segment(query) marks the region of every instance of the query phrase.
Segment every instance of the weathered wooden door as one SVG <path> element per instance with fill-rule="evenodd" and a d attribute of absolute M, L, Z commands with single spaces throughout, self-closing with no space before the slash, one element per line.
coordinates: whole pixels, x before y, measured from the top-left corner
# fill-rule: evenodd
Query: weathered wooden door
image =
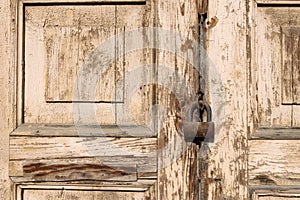
<path fill-rule="evenodd" d="M 151 58 L 151 49 L 147 49 L 148 43 L 146 36 L 139 34 L 150 24 L 149 19 L 150 12 L 149 5 L 145 1 L 93 4 L 87 2 L 83 3 L 64 3 L 56 2 L 40 4 L 26 1 L 19 4 L 19 57 L 20 67 L 18 71 L 18 106 L 17 127 L 10 135 L 10 170 L 9 174 L 14 183 L 14 199 L 135 199 L 156 198 L 157 164 L 157 156 L 156 152 L 157 142 L 156 134 L 149 128 L 153 122 L 150 115 L 145 110 L 150 108 L 153 90 L 142 85 L 153 78 L 151 66 L 145 67 Z"/>
<path fill-rule="evenodd" d="M 165 5 L 165 1 L 131 0 L 96 1 L 84 0 L 75 1 L 54 0 L 25 0 L 11 2 L 11 9 L 5 4 L 5 9 L 10 11 L 11 24 L 5 26 L 12 28 L 11 38 L 7 40 L 11 54 L 8 79 L 14 84 L 7 89 L 10 99 L 0 107 L 9 105 L 12 113 L 2 115 L 10 119 L 4 133 L 10 131 L 9 145 L 5 146 L 9 151 L 9 161 L 8 174 L 12 185 L 11 199 L 17 200 L 76 199 L 198 199 L 197 148 L 195 144 L 185 143 L 183 135 L 177 126 L 181 116 L 195 98 L 198 88 L 199 71 L 197 67 L 199 51 L 198 38 L 198 5 L 194 1 L 181 4 L 177 1 L 171 1 Z M 159 26 L 168 30 L 161 33 L 153 26 Z M 177 13 L 174 19 L 172 13 Z M 8 197 L 8 192 L 2 196 Z"/>
<path fill-rule="evenodd" d="M 253 2 L 253 11 L 251 18 L 255 21 L 252 25 L 252 59 L 251 72 L 253 87 L 251 111 L 254 115 L 253 116 L 254 131 L 249 142 L 249 173 L 250 195 L 252 199 L 262 200 L 269 199 L 275 200 L 292 199 L 300 199 L 300 167 L 299 156 L 300 146 L 299 137 L 300 131 L 299 127 L 300 123 L 300 57 L 300 6 L 299 1 L 277 1 L 261 1 Z"/>

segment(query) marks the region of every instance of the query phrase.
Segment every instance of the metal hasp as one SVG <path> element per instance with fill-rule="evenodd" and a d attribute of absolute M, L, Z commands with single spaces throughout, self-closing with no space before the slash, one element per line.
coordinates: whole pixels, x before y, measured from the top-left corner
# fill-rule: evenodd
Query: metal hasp
<path fill-rule="evenodd" d="M 215 123 L 211 122 L 212 118 L 212 111 L 210 105 L 207 103 L 205 103 L 201 100 L 192 103 L 189 110 L 188 111 L 188 115 L 187 119 L 188 121 L 180 123 L 180 127 L 184 134 L 185 141 L 188 142 L 193 142 L 199 145 L 200 145 L 202 141 L 211 142 L 215 141 L 214 140 L 214 124 Z M 198 121 L 194 121 L 194 117 L 195 113 L 197 113 L 199 117 Z M 206 114 L 206 119 L 205 123 L 203 120 L 203 116 L 205 112 Z"/>

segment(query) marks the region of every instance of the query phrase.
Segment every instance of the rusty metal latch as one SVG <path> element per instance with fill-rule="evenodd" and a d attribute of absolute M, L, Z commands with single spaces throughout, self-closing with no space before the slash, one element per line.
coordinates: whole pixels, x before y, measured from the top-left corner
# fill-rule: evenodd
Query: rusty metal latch
<path fill-rule="evenodd" d="M 200 145 L 202 141 L 213 142 L 214 136 L 214 124 L 212 121 L 212 110 L 209 104 L 201 99 L 199 99 L 199 100 L 192 103 L 189 110 L 188 109 L 188 114 L 187 121 L 185 122 L 181 122 L 181 130 L 183 131 L 185 140 L 187 142 L 193 142 L 199 145 Z M 197 114 L 198 116 L 197 121 L 194 121 L 194 115 Z M 204 121 L 203 117 L 206 112 L 206 121 Z"/>

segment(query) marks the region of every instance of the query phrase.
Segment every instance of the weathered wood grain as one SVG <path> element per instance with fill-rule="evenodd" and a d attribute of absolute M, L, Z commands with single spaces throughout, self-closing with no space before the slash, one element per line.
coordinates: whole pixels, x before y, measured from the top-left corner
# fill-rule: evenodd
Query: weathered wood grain
<path fill-rule="evenodd" d="M 10 142 L 10 160 L 29 159 L 39 159 L 62 158 L 83 157 L 106 156 L 121 156 L 119 155 L 127 156 L 125 155 L 132 156 L 130 155 L 139 156 L 150 156 L 155 154 L 157 139 L 155 138 L 139 138 L 97 137 L 22 137 L 11 137 Z"/>
<path fill-rule="evenodd" d="M 299 162 L 300 140 L 249 140 L 249 184 L 252 185 L 299 185 L 300 181 L 300 167 Z"/>
<path fill-rule="evenodd" d="M 73 181 L 85 181 L 89 180 L 98 181 L 122 181 L 126 182 L 131 181 L 137 181 L 137 172 L 136 165 L 131 164 L 126 166 L 118 165 L 108 165 L 93 163 L 47 163 L 49 164 L 36 162 L 29 164 L 23 166 L 23 176 L 17 179 L 18 182 L 35 181 L 46 181 L 51 182 L 56 181 L 60 182 Z"/>
<path fill-rule="evenodd" d="M 292 120 L 292 126 L 295 127 L 300 127 L 300 114 L 299 116 L 300 110 L 300 106 L 298 105 L 293 105 L 292 108 L 294 114 Z"/>
<path fill-rule="evenodd" d="M 207 51 L 209 59 L 208 79 L 205 81 L 208 85 L 208 91 L 207 101 L 210 103 L 213 110 L 213 121 L 215 124 L 215 131 L 216 135 L 214 144 L 209 146 L 207 150 L 209 154 L 204 165 L 207 166 L 206 178 L 202 183 L 206 186 L 204 192 L 207 194 L 206 199 L 238 199 L 243 200 L 248 198 L 247 191 L 247 124 L 247 98 L 248 86 L 247 82 L 249 73 L 247 66 L 247 10 L 248 4 L 252 1 L 237 1 L 231 0 L 227 1 L 219 0 L 214 1 L 209 1 L 207 19 L 217 18 L 218 22 L 215 26 L 207 31 Z"/>
<path fill-rule="evenodd" d="M 256 79 L 252 80 L 252 81 L 256 80 L 258 82 L 257 87 L 258 92 L 257 97 L 258 106 L 257 107 L 259 125 L 264 126 L 291 126 L 292 118 L 293 114 L 291 105 L 283 105 L 282 98 L 286 95 L 292 95 L 291 85 L 287 87 L 285 86 L 284 82 L 289 81 L 291 82 L 293 74 L 291 66 L 294 56 L 291 57 L 291 40 L 286 41 L 287 38 L 281 36 L 282 29 L 287 29 L 282 27 L 290 27 L 297 26 L 300 22 L 297 8 L 281 7 L 259 7 L 257 11 L 257 20 L 256 18 L 257 27 L 256 31 L 259 33 L 265 33 L 256 36 L 257 54 L 254 62 L 257 62 L 257 72 L 254 71 Z M 265 44 L 263 49 L 259 45 L 259 44 Z M 289 21 L 293 19 L 291 23 Z M 286 66 L 282 66 L 283 63 Z"/>
<path fill-rule="evenodd" d="M 197 163 L 192 160 L 197 158 L 197 146 L 190 143 L 186 143 L 181 132 L 177 130 L 179 121 L 178 116 L 184 118 L 185 108 L 196 99 L 196 93 L 199 88 L 198 83 L 199 79 L 197 62 L 199 63 L 199 50 L 196 46 L 199 38 L 198 19 L 198 2 L 189 0 L 182 1 L 172 0 L 167 3 L 163 0 L 157 1 L 157 24 L 165 30 L 169 30 L 164 38 L 162 33 L 157 33 L 159 48 L 156 53 L 156 64 L 161 67 L 157 69 L 157 81 L 160 87 L 156 87 L 156 101 L 163 109 L 157 113 L 158 127 L 158 147 L 159 151 L 158 158 L 158 199 L 198 199 L 198 188 Z M 169 17 L 171 12 L 174 17 Z M 187 168 L 190 171 L 186 172 Z"/>
<path fill-rule="evenodd" d="M 297 4 L 300 4 L 299 0 L 254 0 L 259 4 L 264 4 L 268 5 L 269 3 L 269 5 L 284 4 L 282 5 L 287 4 L 293 5 Z"/>
<path fill-rule="evenodd" d="M 143 192 L 137 193 L 139 192 L 124 192 L 102 191 L 85 191 L 56 190 L 26 190 L 26 188 L 23 192 L 22 199 L 27 200 L 57 200 L 78 199 L 118 199 L 122 200 L 131 199 L 143 199 L 144 194 Z"/>
<path fill-rule="evenodd" d="M 156 187 L 156 180 L 137 180 L 139 181 L 129 182 L 110 182 L 106 181 L 100 182 L 87 181 L 83 182 L 63 182 L 65 183 L 57 182 L 50 182 L 28 183 L 17 183 L 16 186 L 20 189 L 48 189 L 59 190 L 63 188 L 69 190 L 78 190 L 99 191 L 128 191 L 144 192 L 154 187 Z"/>
<path fill-rule="evenodd" d="M 251 135 L 251 139 L 258 140 L 299 140 L 300 138 L 300 128 L 298 127 L 290 128 L 292 127 L 282 128 L 269 128 L 265 127 L 267 128 L 259 128 Z"/>
<path fill-rule="evenodd" d="M 107 3 L 121 3 L 119 4 L 126 3 L 137 3 L 137 4 L 141 3 L 145 3 L 147 1 L 145 0 L 96 0 L 75 0 L 77 1 L 71 0 L 57 0 L 54 2 L 60 3 L 72 3 L 76 2 L 77 3 L 92 3 L 96 4 Z M 55 1 L 51 0 L 23 0 L 24 3 L 50 3 Z"/>
<path fill-rule="evenodd" d="M 291 39 L 292 39 L 289 35 L 289 28 L 287 27 L 282 27 L 282 57 L 283 61 L 282 70 L 282 103 L 291 104 L 293 103 L 293 54 L 294 44 Z"/>
<path fill-rule="evenodd" d="M 249 82 L 250 86 L 248 103 L 249 105 L 248 116 L 251 139 L 248 144 L 249 149 L 248 164 L 248 178 L 249 185 L 254 185 L 253 194 L 249 199 L 299 199 L 299 137 L 299 114 L 298 106 L 294 105 L 294 95 L 299 95 L 293 91 L 294 76 L 298 76 L 298 67 L 295 68 L 298 59 L 297 50 L 297 34 L 293 35 L 300 23 L 298 14 L 299 12 L 298 1 L 282 1 L 278 0 L 268 1 L 253 1 L 249 8 L 249 24 L 251 36 L 247 39 L 251 51 L 248 52 L 250 69 L 249 74 Z"/>
<path fill-rule="evenodd" d="M 146 120 L 150 121 L 149 112 L 143 112 L 151 106 L 149 99 L 152 94 L 152 90 L 145 93 L 134 90 L 142 86 L 153 76 L 145 66 L 147 62 L 151 64 L 151 55 L 147 49 L 147 37 L 143 38 L 144 42 L 139 49 L 133 53 L 125 52 L 135 40 L 131 39 L 126 44 L 123 32 L 149 26 L 149 6 L 144 4 L 123 4 L 119 6 L 114 4 L 102 5 L 81 5 L 25 6 L 25 69 L 25 105 L 24 112 L 25 122 L 34 123 L 74 123 L 74 119 L 77 123 L 92 123 L 111 124 L 115 123 L 124 124 L 147 124 Z M 135 71 L 134 77 L 140 77 L 140 81 L 125 76 L 133 69 L 141 66 L 145 69 L 141 71 Z M 137 103 L 143 105 L 145 109 L 139 109 Z M 129 83 L 125 84 L 126 79 Z M 68 20 L 60 20 L 63 18 Z"/>
<path fill-rule="evenodd" d="M 290 200 L 296 200 L 300 199 L 299 190 L 300 189 L 296 187 L 283 186 L 279 187 L 269 187 L 255 188 L 250 197 L 251 199 L 256 200 L 262 200 L 260 199 L 267 200 Z"/>
<path fill-rule="evenodd" d="M 300 33 L 300 27 L 282 27 L 282 57 L 283 61 L 282 72 L 283 72 L 282 77 L 282 103 L 291 104 L 298 104 L 300 97 L 300 85 L 299 81 L 300 73 L 299 69 L 300 63 L 300 39 L 299 41 Z"/>
<path fill-rule="evenodd" d="M 147 199 L 151 199 L 155 200 L 156 198 L 155 192 L 157 187 L 155 183 L 147 190 L 143 190 L 136 188 L 136 190 L 133 188 L 128 191 L 117 190 L 113 191 L 108 187 L 107 187 L 101 191 L 101 187 L 96 187 L 76 186 L 71 187 L 67 186 L 59 187 L 54 187 L 50 185 L 46 186 L 40 185 L 41 186 L 35 185 L 22 185 L 18 186 L 18 190 L 17 199 L 49 199 L 63 199 L 61 200 L 70 199 L 127 199 L 140 199 L 138 200 Z M 121 188 L 116 188 L 119 189 Z"/>
<path fill-rule="evenodd" d="M 59 137 L 79 137 L 77 136 L 86 137 L 128 137 L 149 138 L 153 138 L 157 135 L 147 127 L 143 126 L 139 126 L 105 125 L 75 125 L 59 124 L 61 125 L 55 124 L 22 124 L 16 129 L 11 133 L 11 136 L 23 136 L 34 137 L 38 136 Z"/>
<path fill-rule="evenodd" d="M 16 118 L 15 115 L 15 92 L 16 88 L 15 82 L 16 78 L 13 73 L 16 69 L 16 59 L 15 61 L 16 52 L 14 48 L 13 48 L 16 41 L 16 27 L 15 20 L 16 2 L 12 2 L 4 0 L 0 0 L 0 27 L 1 25 L 0 34 L 0 65 L 2 66 L 0 70 L 0 85 L 1 89 L 0 100 L 0 163 L 0 199 L 7 199 L 11 198 L 11 191 L 9 175 L 7 161 L 8 163 L 9 155 L 8 151 L 9 147 L 9 134 L 15 125 Z"/>
<path fill-rule="evenodd" d="M 138 174 L 139 179 L 157 179 L 157 160 L 156 156 L 150 157 L 145 157 L 123 156 L 115 156 L 113 157 L 95 157 L 87 158 L 89 157 L 75 158 L 70 158 L 54 159 L 46 160 L 48 159 L 38 160 L 40 159 L 32 160 L 28 159 L 24 160 L 23 159 L 10 161 L 10 176 L 15 178 L 16 181 L 20 182 L 21 180 L 25 180 L 30 181 L 34 180 L 31 174 L 27 174 L 27 177 L 24 177 L 24 173 L 25 173 L 23 168 L 26 166 L 39 164 L 43 166 L 64 165 L 73 165 L 78 166 L 86 164 L 95 165 L 112 166 L 113 168 L 116 166 L 132 166 L 136 167 L 136 170 Z"/>

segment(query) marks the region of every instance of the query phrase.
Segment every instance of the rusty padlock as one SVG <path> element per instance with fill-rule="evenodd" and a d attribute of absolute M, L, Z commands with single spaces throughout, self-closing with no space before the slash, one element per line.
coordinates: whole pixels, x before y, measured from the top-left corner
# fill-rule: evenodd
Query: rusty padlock
<path fill-rule="evenodd" d="M 201 142 L 205 140 L 207 142 L 213 142 L 214 138 L 214 123 L 210 120 L 212 120 L 212 111 L 210 106 L 208 103 L 204 103 L 201 101 L 196 101 L 191 104 L 191 105 L 188 111 L 187 121 L 183 122 L 180 123 L 181 130 L 183 131 L 185 140 L 187 142 L 193 142 L 199 145 L 201 144 Z M 197 121 L 193 121 L 195 112 L 196 110 L 199 116 L 199 120 Z M 202 118 L 205 110 L 206 114 L 206 122 L 202 122 Z"/>

